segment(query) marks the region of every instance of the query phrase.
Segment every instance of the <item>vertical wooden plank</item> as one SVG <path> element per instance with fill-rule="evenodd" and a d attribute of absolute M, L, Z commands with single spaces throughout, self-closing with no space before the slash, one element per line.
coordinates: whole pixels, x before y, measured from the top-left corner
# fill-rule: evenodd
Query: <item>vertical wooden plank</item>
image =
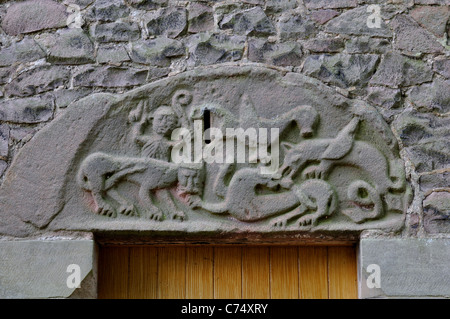
<path fill-rule="evenodd" d="M 299 279 L 298 254 L 298 247 L 270 247 L 270 263 L 271 299 L 299 299 L 299 287 L 298 289 Z"/>
<path fill-rule="evenodd" d="M 329 285 L 329 299 L 353 299 L 357 298 L 357 277 L 356 254 L 354 247 L 329 247 L 328 252 Z"/>
<path fill-rule="evenodd" d="M 156 299 L 157 297 L 158 276 L 157 247 L 131 247 L 130 250 L 129 281 L 128 290 L 128 297 L 132 299 Z"/>
<path fill-rule="evenodd" d="M 129 251 L 128 247 L 101 247 L 99 254 L 99 265 L 98 272 L 99 276 L 98 293 L 98 297 L 101 299 L 126 299 L 128 296 L 128 271 Z"/>
<path fill-rule="evenodd" d="M 270 268 L 269 247 L 247 247 L 243 249 L 242 258 L 242 299 L 270 299 Z"/>
<path fill-rule="evenodd" d="M 213 247 L 186 247 L 186 298 L 191 299 L 211 299 L 214 297 L 213 274 Z"/>
<path fill-rule="evenodd" d="M 328 299 L 328 276 L 327 253 L 327 247 L 299 247 L 299 294 L 301 299 Z"/>
<path fill-rule="evenodd" d="M 160 247 L 158 250 L 158 299 L 185 299 L 186 277 L 186 262 L 185 253 L 186 251 L 185 247 Z"/>
<path fill-rule="evenodd" d="M 214 247 L 214 299 L 242 299 L 242 247 Z"/>

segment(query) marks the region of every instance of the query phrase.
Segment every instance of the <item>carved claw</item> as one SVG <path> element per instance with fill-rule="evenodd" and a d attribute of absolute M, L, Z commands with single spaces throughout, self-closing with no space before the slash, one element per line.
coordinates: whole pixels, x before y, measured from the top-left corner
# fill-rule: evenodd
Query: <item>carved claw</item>
<path fill-rule="evenodd" d="M 123 205 L 119 207 L 119 213 L 124 215 L 127 216 L 138 216 L 138 214 L 136 208 L 132 204 L 130 205 Z"/>
<path fill-rule="evenodd" d="M 156 210 L 154 211 L 149 213 L 148 218 L 151 220 L 157 221 L 161 221 L 162 220 L 164 215 L 163 214 L 160 210 Z"/>
<path fill-rule="evenodd" d="M 197 195 L 194 195 L 189 197 L 188 202 L 189 207 L 193 209 L 200 208 L 202 207 L 202 202 L 201 198 Z"/>
<path fill-rule="evenodd" d="M 108 204 L 106 203 L 105 203 L 101 206 L 99 206 L 96 212 L 100 215 L 114 218 L 118 215 L 117 214 L 114 208 Z"/>
<path fill-rule="evenodd" d="M 298 219 L 297 224 L 297 226 L 301 227 L 302 226 L 314 226 L 318 223 L 317 222 L 318 217 L 314 214 L 312 215 L 307 215 L 302 217 Z"/>
<path fill-rule="evenodd" d="M 183 211 L 179 211 L 175 213 L 171 216 L 172 220 L 181 221 L 179 222 L 186 220 L 186 216 Z"/>
<path fill-rule="evenodd" d="M 314 165 L 305 169 L 302 174 L 302 177 L 304 180 L 309 179 L 321 179 L 324 177 L 324 173 L 321 168 L 320 165 Z"/>
<path fill-rule="evenodd" d="M 271 227 L 274 228 L 285 228 L 287 225 L 287 219 L 285 218 L 282 218 L 275 220 L 272 222 L 271 223 Z"/>

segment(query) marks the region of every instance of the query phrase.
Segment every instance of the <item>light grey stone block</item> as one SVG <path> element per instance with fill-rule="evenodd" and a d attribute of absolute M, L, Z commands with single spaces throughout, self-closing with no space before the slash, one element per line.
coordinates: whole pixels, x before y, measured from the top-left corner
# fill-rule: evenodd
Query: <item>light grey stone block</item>
<path fill-rule="evenodd" d="M 359 290 L 360 298 L 382 298 L 391 297 L 395 298 L 406 297 L 450 297 L 450 291 L 450 243 L 450 239 L 419 239 L 415 238 L 405 239 L 375 239 L 367 238 L 361 240 L 359 248 Z M 373 282 L 369 276 L 374 275 L 375 271 L 366 271 L 370 265 L 378 265 L 380 272 L 380 288 L 369 288 L 367 282 Z"/>
<path fill-rule="evenodd" d="M 32 240 L 28 241 L 6 241 L 0 242 L 0 298 L 67 298 L 74 294 L 78 296 L 89 298 L 96 298 L 96 270 L 95 243 L 91 240 L 57 240 L 53 241 Z M 74 271 L 68 271 L 68 265 L 78 265 L 80 269 L 80 288 L 68 288 L 67 282 L 69 276 L 74 275 Z M 87 278 L 89 282 L 83 281 Z"/>

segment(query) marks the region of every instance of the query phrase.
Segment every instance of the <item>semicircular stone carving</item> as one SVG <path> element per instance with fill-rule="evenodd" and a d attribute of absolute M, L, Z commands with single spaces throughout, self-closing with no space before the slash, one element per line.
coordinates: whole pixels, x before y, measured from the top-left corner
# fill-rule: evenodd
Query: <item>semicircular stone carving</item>
<path fill-rule="evenodd" d="M 94 94 L 75 103 L 34 137 L 18 154 L 8 172 L 0 191 L 1 210 L 0 234 L 26 236 L 44 230 L 151 232 L 203 233 L 282 232 L 358 232 L 368 229 L 398 230 L 402 228 L 410 194 L 396 140 L 387 125 L 374 108 L 361 101 L 348 99 L 315 80 L 296 73 L 288 73 L 259 66 L 242 65 L 200 69 L 187 72 L 146 85 L 123 94 Z M 247 140 L 237 133 L 230 141 L 240 144 L 248 155 L 244 161 L 237 161 L 239 150 L 229 146 L 220 157 L 219 141 L 227 146 L 226 129 L 240 129 L 250 134 Z M 193 151 L 211 152 L 209 160 L 196 161 L 190 154 L 182 162 L 173 160 L 174 148 L 188 155 L 188 143 Z M 208 136 L 217 149 L 211 151 L 213 145 L 195 139 L 209 125 L 217 130 Z M 179 140 L 173 140 L 173 135 L 180 127 L 185 129 Z M 251 143 L 250 132 L 256 132 L 258 143 Z M 264 168 L 272 167 L 272 173 L 264 173 Z M 218 137 L 217 129 L 224 133 Z"/>

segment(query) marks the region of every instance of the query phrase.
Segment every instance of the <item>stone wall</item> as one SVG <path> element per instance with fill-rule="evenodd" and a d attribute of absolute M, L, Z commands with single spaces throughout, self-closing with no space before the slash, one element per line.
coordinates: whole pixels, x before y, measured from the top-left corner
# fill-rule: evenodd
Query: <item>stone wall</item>
<path fill-rule="evenodd" d="M 255 63 L 312 77 L 335 89 L 336 94 L 352 99 L 361 99 L 378 109 L 398 140 L 409 183 L 414 194 L 402 231 L 391 236 L 396 238 L 449 237 L 450 227 L 450 1 L 444 0 L 279 0 L 210 1 L 136 0 L 37 0 L 33 1 L 0 1 L 0 176 L 4 176 L 21 149 L 37 132 L 71 107 L 73 102 L 96 92 L 122 93 L 159 79 L 169 77 L 198 67 L 224 64 Z M 380 26 L 368 27 L 372 12 L 371 4 L 380 9 Z M 374 236 L 370 232 L 362 236 Z"/>

